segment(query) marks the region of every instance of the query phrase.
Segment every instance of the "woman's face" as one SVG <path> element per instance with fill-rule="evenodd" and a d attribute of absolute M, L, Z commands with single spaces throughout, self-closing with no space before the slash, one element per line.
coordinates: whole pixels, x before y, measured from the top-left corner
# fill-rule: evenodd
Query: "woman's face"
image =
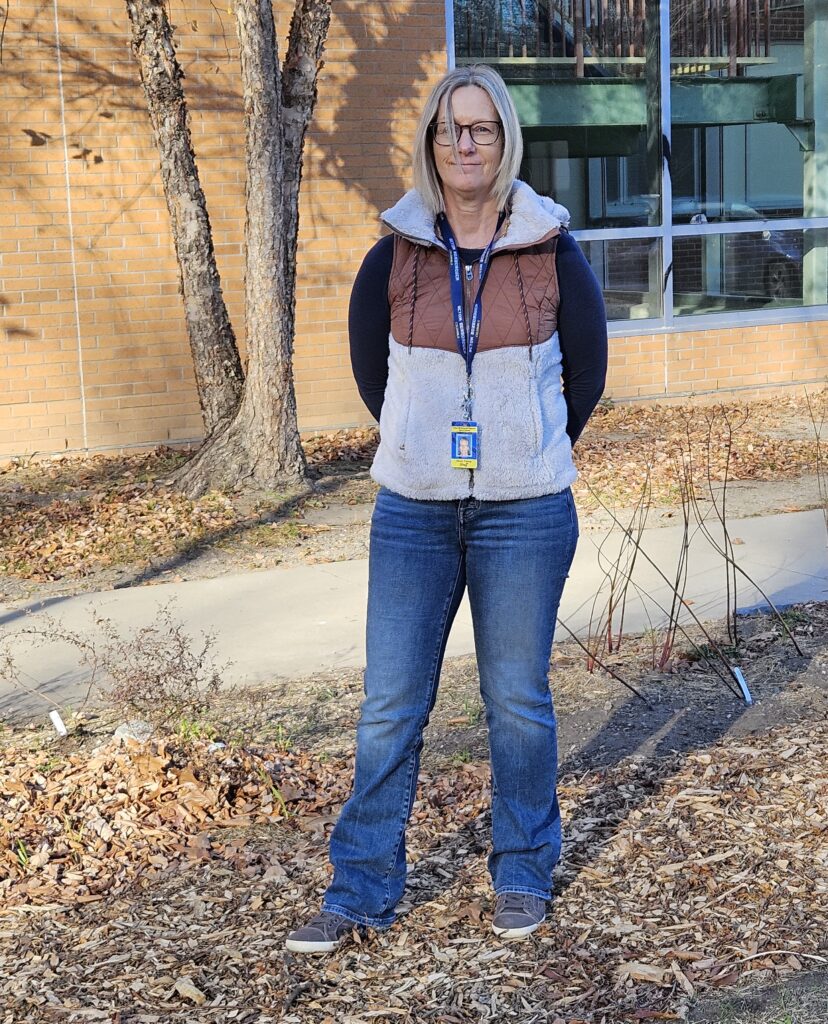
<path fill-rule="evenodd" d="M 490 195 L 503 152 L 502 130 L 496 143 L 489 145 L 475 145 L 469 130 L 464 130 L 457 145 L 459 161 L 456 161 L 452 146 L 440 146 L 431 139 L 436 168 L 444 189 L 464 198 L 486 198 Z M 466 126 L 482 121 L 500 122 L 497 111 L 487 93 L 477 86 L 464 86 L 455 90 L 452 97 L 454 120 L 457 125 Z M 447 121 L 444 98 L 438 114 L 438 121 Z"/>

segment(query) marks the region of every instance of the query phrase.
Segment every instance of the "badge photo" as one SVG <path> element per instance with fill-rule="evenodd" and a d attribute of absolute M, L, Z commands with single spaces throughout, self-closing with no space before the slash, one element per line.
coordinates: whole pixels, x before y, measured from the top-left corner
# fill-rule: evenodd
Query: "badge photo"
<path fill-rule="evenodd" d="M 477 423 L 469 421 L 454 421 L 452 425 L 451 440 L 451 464 L 453 468 L 468 469 L 478 469 L 478 428 Z"/>

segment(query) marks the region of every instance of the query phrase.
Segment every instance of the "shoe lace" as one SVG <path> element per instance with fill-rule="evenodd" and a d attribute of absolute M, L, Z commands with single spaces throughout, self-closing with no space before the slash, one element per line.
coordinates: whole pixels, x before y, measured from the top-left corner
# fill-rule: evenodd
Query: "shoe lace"
<path fill-rule="evenodd" d="M 349 923 L 351 927 L 355 927 L 353 923 L 348 921 L 341 915 L 332 911 L 320 911 L 313 920 L 312 925 L 319 927 L 325 927 L 329 925 L 337 926 L 345 923 Z"/>
<path fill-rule="evenodd" d="M 499 906 L 499 911 L 517 911 L 525 909 L 527 901 L 527 894 L 509 892 L 502 894 Z"/>

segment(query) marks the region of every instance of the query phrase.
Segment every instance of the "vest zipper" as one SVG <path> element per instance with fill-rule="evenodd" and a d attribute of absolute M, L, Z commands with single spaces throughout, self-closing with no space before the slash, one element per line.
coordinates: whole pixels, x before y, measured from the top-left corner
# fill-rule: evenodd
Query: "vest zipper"
<path fill-rule="evenodd" d="M 470 316 L 472 301 L 471 286 L 474 279 L 474 272 L 473 265 L 465 265 L 464 284 L 464 318 L 467 336 L 470 329 Z M 474 488 L 474 469 L 469 469 L 469 481 L 470 497 L 472 496 Z"/>

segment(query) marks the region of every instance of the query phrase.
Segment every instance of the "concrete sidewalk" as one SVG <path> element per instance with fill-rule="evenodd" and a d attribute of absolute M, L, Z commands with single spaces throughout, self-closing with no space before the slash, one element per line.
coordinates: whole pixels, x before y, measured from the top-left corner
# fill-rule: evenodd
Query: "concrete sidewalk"
<path fill-rule="evenodd" d="M 48 617 L 65 629 L 94 640 L 93 612 L 111 619 L 126 637 L 154 619 L 159 607 L 173 601 L 173 614 L 195 638 L 208 631 L 217 637 L 216 660 L 232 662 L 224 676 L 229 684 L 253 684 L 279 677 L 297 678 L 317 671 L 362 666 L 364 659 L 364 621 L 367 585 L 367 560 L 254 572 L 212 579 L 163 584 L 59 598 L 17 607 L 0 605 L 0 652 L 9 649 L 25 672 L 25 683 L 64 705 L 84 693 L 85 676 L 71 647 L 55 643 L 34 649 L 28 639 L 10 635 L 27 626 L 42 626 Z M 735 520 L 729 524 L 737 561 L 778 606 L 809 600 L 828 600 L 828 552 L 823 514 L 820 510 Z M 571 630 L 587 633 L 590 621 L 599 622 L 609 593 L 605 575 L 621 545 L 620 532 L 583 534 L 559 614 Z M 698 531 L 692 540 L 685 598 L 700 619 L 716 619 L 725 613 L 725 562 Z M 659 574 L 640 554 L 633 573 L 625 618 L 625 632 L 641 631 L 665 621 L 671 590 Z M 681 526 L 646 530 L 641 548 L 669 579 L 674 578 L 681 541 Z M 42 700 L 0 682 L 0 716 L 9 719 L 49 710 Z M 474 651 L 469 604 L 464 600 L 448 641 L 448 657 Z M 745 610 L 764 603 L 759 590 L 739 578 L 738 605 Z"/>

